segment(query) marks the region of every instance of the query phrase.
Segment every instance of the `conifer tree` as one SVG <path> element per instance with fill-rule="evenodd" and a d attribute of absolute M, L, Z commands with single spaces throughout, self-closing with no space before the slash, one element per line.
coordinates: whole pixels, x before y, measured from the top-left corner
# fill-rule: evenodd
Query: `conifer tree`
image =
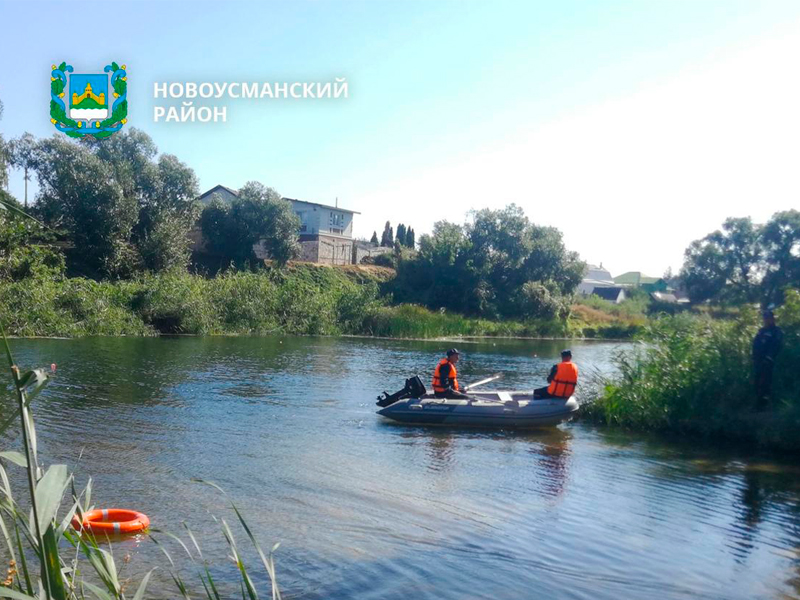
<path fill-rule="evenodd" d="M 387 247 L 391 248 L 394 244 L 394 233 L 389 221 L 387 221 L 383 232 L 380 245 L 383 247 Z"/>

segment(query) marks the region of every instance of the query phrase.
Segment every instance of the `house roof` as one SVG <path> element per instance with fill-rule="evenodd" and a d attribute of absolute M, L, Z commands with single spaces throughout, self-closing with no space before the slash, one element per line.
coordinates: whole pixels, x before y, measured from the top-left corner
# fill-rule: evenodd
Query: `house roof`
<path fill-rule="evenodd" d="M 623 293 L 623 288 L 619 287 L 597 287 L 593 289 L 592 294 L 596 295 L 602 298 L 607 300 L 616 301 L 621 293 Z"/>
<path fill-rule="evenodd" d="M 352 214 L 361 214 L 360 212 L 314 202 L 285 197 L 282 199 L 292 202 L 300 202 L 324 208 Z M 222 185 L 218 184 L 202 194 L 198 198 L 198 200 L 202 200 L 208 196 L 220 190 L 224 190 L 233 195 L 238 197 L 238 191 Z"/>
<path fill-rule="evenodd" d="M 237 191 L 222 185 L 217 185 L 202 194 L 198 198 L 199 201 L 210 195 L 220 190 L 224 190 L 230 193 L 235 196 L 239 196 Z"/>
<path fill-rule="evenodd" d="M 615 283 L 619 284 L 632 285 L 653 284 L 661 280 L 661 278 L 655 277 L 651 277 L 644 275 L 640 272 L 628 272 L 613 278 Z"/>
<path fill-rule="evenodd" d="M 673 293 L 654 292 L 649 295 L 655 300 L 660 301 L 666 303 L 677 303 L 678 299 Z"/>
<path fill-rule="evenodd" d="M 360 212 L 342 208 L 340 207 L 334 206 L 303 200 L 295 199 L 286 197 L 283 199 L 290 201 L 296 202 L 300 202 L 333 210 L 354 214 L 361 214 Z"/>

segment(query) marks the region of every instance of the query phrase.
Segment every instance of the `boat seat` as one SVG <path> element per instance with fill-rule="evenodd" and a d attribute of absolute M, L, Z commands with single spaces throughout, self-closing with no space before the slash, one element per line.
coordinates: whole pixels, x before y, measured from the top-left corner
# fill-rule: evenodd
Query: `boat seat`
<path fill-rule="evenodd" d="M 513 400 L 512 394 L 508 392 L 504 392 L 500 391 L 502 392 L 498 392 L 498 397 L 501 402 L 512 402 Z"/>

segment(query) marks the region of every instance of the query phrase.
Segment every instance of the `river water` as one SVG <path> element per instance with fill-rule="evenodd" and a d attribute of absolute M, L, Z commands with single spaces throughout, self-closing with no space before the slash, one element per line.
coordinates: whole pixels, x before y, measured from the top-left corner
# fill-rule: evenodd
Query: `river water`
<path fill-rule="evenodd" d="M 427 383 L 435 363 L 451 343 L 390 340 L 278 337 L 43 340 L 14 340 L 17 362 L 25 367 L 57 364 L 56 380 L 35 405 L 42 462 L 68 464 L 82 485 L 91 475 L 95 506 L 134 508 L 149 514 L 154 527 L 187 538 L 182 522 L 191 526 L 226 597 L 240 594 L 237 576 L 218 519 L 229 522 L 263 597 L 269 597 L 266 577 L 223 495 L 191 478 L 214 481 L 230 494 L 265 549 L 280 541 L 276 557 L 279 582 L 286 598 L 431 599 L 629 598 L 800 599 L 800 471 L 793 463 L 716 445 L 599 429 L 580 423 L 527 432 L 412 427 L 393 424 L 376 415 L 375 396 L 383 390 L 395 391 L 411 373 L 420 372 Z M 462 355 L 458 374 L 463 384 L 502 371 L 505 389 L 528 389 L 542 384 L 563 343 L 543 341 L 458 342 Z M 177 598 L 160 549 L 144 536 L 112 544 L 124 578 L 135 580 L 155 565 L 150 597 Z M 572 350 L 582 372 L 609 370 L 615 343 L 572 343 Z M 197 593 L 203 590 L 176 542 L 156 533 Z"/>

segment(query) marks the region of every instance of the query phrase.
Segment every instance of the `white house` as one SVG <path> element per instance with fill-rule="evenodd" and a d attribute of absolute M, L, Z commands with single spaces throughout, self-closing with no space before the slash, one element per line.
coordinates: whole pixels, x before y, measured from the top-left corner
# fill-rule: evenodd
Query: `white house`
<path fill-rule="evenodd" d="M 587 272 L 577 289 L 578 293 L 586 296 L 591 295 L 595 288 L 615 287 L 617 285 L 614 281 L 609 271 L 604 268 L 601 262 L 601 266 L 588 265 Z"/>
<path fill-rule="evenodd" d="M 283 198 L 290 202 L 301 223 L 298 232 L 300 247 L 299 261 L 332 264 L 352 264 L 355 256 L 352 236 L 353 226 L 353 215 L 361 213 L 339 207 L 289 198 Z M 197 200 L 203 205 L 207 205 L 216 194 L 223 202 L 230 202 L 238 196 L 237 191 L 222 185 L 217 185 L 201 195 Z M 258 244 L 254 249 L 256 256 L 262 257 L 263 251 Z M 202 243 L 195 243 L 196 249 L 201 249 Z"/>

